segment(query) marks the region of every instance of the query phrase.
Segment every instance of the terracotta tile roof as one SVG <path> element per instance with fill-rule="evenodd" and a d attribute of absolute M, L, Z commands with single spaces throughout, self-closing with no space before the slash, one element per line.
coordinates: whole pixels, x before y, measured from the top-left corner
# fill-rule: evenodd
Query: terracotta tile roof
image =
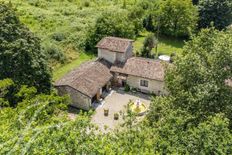
<path fill-rule="evenodd" d="M 84 63 L 80 66 L 69 73 L 55 83 L 55 86 L 69 86 L 73 88 L 90 97 L 91 97 L 95 96 L 99 89 L 100 88 L 101 88 L 112 78 L 112 74 L 110 72 L 110 64 L 108 63 L 104 60 L 97 60 L 95 61 L 91 61 Z"/>
<path fill-rule="evenodd" d="M 124 64 L 120 64 L 113 66 L 112 66 L 110 70 L 113 72 L 116 72 L 125 74 L 132 75 L 145 78 L 161 81 L 164 81 L 164 72 L 165 68 L 163 63 L 161 62 L 163 61 L 157 60 L 149 59 L 137 57 L 133 57 L 129 59 L 128 59 L 126 63 Z"/>
<path fill-rule="evenodd" d="M 122 53 L 126 52 L 129 46 L 133 40 L 126 39 L 115 37 L 106 37 L 104 38 L 98 43 L 96 47 L 109 50 L 113 52 L 122 52 Z"/>

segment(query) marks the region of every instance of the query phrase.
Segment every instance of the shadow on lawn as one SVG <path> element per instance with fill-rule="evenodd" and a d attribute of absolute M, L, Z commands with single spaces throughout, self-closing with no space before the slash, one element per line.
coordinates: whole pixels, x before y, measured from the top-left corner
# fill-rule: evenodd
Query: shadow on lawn
<path fill-rule="evenodd" d="M 177 48 L 183 48 L 184 44 L 185 46 L 185 41 L 187 41 L 187 39 L 185 38 L 180 38 L 170 37 L 162 35 L 162 36 L 159 37 L 159 41 L 167 45 Z"/>

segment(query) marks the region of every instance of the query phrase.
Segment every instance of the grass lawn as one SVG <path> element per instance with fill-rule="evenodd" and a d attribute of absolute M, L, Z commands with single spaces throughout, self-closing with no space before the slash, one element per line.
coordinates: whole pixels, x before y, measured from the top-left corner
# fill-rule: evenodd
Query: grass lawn
<path fill-rule="evenodd" d="M 182 49 L 184 45 L 184 41 L 180 39 L 166 37 L 164 36 L 160 36 L 159 40 L 158 49 L 158 54 L 162 54 L 169 55 L 172 53 L 174 53 L 178 54 L 182 52 Z M 134 52 L 138 51 L 138 53 L 141 49 L 146 36 L 148 35 L 148 32 L 142 32 L 139 37 L 138 36 L 134 44 Z M 155 53 L 155 47 L 152 51 Z"/>
<path fill-rule="evenodd" d="M 73 60 L 71 63 L 65 64 L 53 70 L 53 81 L 55 81 L 59 79 L 67 73 L 69 72 L 80 65 L 80 64 L 84 62 L 95 58 L 95 55 L 91 53 L 82 53 L 84 52 L 80 53 L 80 54 L 77 59 Z"/>

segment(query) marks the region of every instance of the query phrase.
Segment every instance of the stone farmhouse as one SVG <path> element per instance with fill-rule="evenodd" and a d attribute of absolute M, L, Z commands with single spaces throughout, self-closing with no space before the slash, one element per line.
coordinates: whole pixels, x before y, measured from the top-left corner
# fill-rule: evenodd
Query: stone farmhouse
<path fill-rule="evenodd" d="M 89 110 L 94 102 L 98 101 L 102 98 L 103 94 L 109 90 L 113 87 L 123 87 L 127 85 L 142 92 L 147 93 L 151 93 L 159 95 L 166 95 L 167 93 L 164 87 L 164 62 L 157 60 L 138 57 L 133 57 L 133 40 L 126 39 L 114 37 L 105 37 L 97 44 L 98 52 L 98 59 L 84 63 L 66 75 L 55 83 L 55 86 L 58 91 L 59 95 L 69 94 L 72 100 L 72 106 L 86 110 Z"/>

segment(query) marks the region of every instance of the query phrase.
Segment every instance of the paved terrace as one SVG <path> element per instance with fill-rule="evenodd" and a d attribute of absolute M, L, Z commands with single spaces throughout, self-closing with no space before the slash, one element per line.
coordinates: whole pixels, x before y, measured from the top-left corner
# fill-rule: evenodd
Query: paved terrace
<path fill-rule="evenodd" d="M 140 99 L 148 108 L 150 105 L 150 100 L 149 96 L 141 93 L 136 92 L 136 93 L 129 92 L 125 92 L 122 90 L 112 90 L 108 96 L 104 99 L 103 103 L 104 104 L 99 106 L 96 108 L 96 112 L 93 116 L 92 119 L 92 123 L 96 124 L 102 132 L 106 132 L 110 130 L 113 130 L 120 126 L 123 122 L 122 115 L 119 116 L 119 120 L 114 120 L 114 114 L 117 113 L 121 112 L 125 112 L 126 108 L 125 107 L 128 103 L 130 100 L 135 101 L 138 99 Z M 108 109 L 107 108 L 109 109 L 109 114 L 108 116 L 104 116 L 104 109 Z M 105 128 L 107 125 L 107 130 L 105 130 Z"/>

